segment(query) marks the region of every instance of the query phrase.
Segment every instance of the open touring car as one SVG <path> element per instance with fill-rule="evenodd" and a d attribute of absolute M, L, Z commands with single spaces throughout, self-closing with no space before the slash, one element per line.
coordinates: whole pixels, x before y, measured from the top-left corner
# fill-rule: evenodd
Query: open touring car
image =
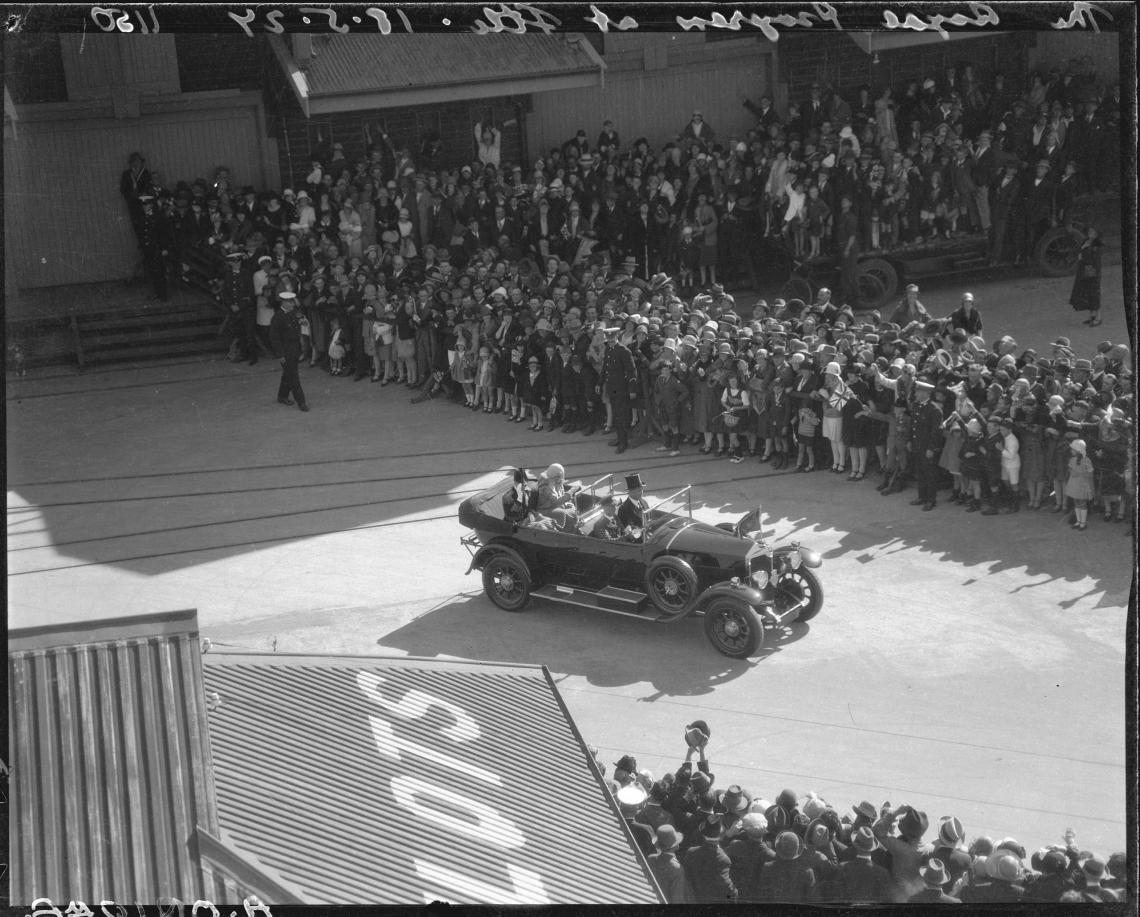
<path fill-rule="evenodd" d="M 473 557 L 468 572 L 480 570 L 486 595 L 504 611 L 520 612 L 533 597 L 638 617 L 665 624 L 693 615 L 703 616 L 706 635 L 715 648 L 728 657 L 752 657 L 762 648 L 767 629 L 815 617 L 823 605 L 823 589 L 813 569 L 822 565 L 820 555 L 795 543 L 774 547 L 761 540 L 759 507 L 732 524 L 709 525 L 692 519 L 690 486 L 651 502 L 643 517 L 644 526 L 620 540 L 605 540 L 588 535 L 602 510 L 601 496 L 614 493 L 611 474 L 577 491 L 575 520 L 562 529 L 543 519 L 538 525 L 507 521 L 502 500 L 514 483 L 508 478 L 461 503 L 458 521 L 472 531 L 460 538 Z"/>

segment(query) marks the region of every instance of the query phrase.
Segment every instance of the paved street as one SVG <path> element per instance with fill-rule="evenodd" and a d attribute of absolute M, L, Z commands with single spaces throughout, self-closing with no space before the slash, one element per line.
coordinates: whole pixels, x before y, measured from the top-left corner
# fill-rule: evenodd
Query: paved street
<path fill-rule="evenodd" d="M 740 783 L 772 799 L 786 785 L 843 804 L 888 800 L 963 819 L 968 835 L 1015 836 L 1029 849 L 1055 841 L 1071 825 L 1081 846 L 1107 854 L 1125 843 L 1125 626 L 1134 555 L 1125 527 L 1092 520 L 1086 533 L 1074 534 L 1051 513 L 980 518 L 944 504 L 931 514 L 830 474 L 802 475 L 699 457 L 663 458 L 644 446 L 617 459 L 601 438 L 540 432 L 441 402 L 412 406 L 406 391 L 301 370 L 313 412 L 306 415 L 275 404 L 276 364 L 245 367 L 214 360 L 94 372 L 81 377 L 58 368 L 7 381 L 9 623 L 13 626 L 197 607 L 203 633 L 222 649 L 438 656 L 548 665 L 587 741 L 599 746 L 607 766 L 627 752 L 658 775 L 683 759 L 682 726 L 699 717 L 712 725 L 710 756 L 719 784 Z M 711 522 L 734 520 L 760 501 L 766 530 L 779 541 L 793 537 L 824 553 L 825 610 L 809 625 L 794 625 L 757 659 L 736 663 L 713 652 L 696 621 L 664 626 L 539 602 L 520 616 L 501 613 L 485 599 L 458 542 L 457 503 L 520 462 L 538 469 L 557 459 L 574 479 L 640 470 L 653 491 L 694 483 L 694 515 Z M 1005 330 L 1042 352 L 1059 332 L 1088 354 L 1099 340 L 1127 341 L 1118 266 L 1106 275 L 1104 326 L 1088 330 L 1066 304 L 1071 280 L 996 273 L 928 285 L 920 297 L 934 315 L 950 313 L 964 288 L 975 292 L 989 341 Z"/>

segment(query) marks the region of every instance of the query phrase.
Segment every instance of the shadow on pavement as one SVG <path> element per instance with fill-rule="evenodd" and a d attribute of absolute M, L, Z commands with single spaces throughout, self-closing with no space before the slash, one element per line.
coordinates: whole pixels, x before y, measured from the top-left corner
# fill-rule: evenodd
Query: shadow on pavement
<path fill-rule="evenodd" d="M 749 660 L 733 660 L 718 653 L 704 636 L 703 619 L 692 617 L 668 625 L 534 599 L 522 613 L 503 612 L 481 594 L 444 604 L 376 641 L 379 646 L 399 650 L 418 657 L 456 656 L 471 660 L 546 665 L 561 674 L 580 676 L 598 688 L 650 683 L 658 696 L 697 696 L 711 693 L 717 686 L 730 682 L 808 634 L 808 624 L 797 624 L 769 633 L 760 654 Z"/>

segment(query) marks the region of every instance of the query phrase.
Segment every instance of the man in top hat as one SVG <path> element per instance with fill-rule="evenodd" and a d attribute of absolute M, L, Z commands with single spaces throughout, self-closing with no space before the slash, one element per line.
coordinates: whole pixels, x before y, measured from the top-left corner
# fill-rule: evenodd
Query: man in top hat
<path fill-rule="evenodd" d="M 650 508 L 644 497 L 644 484 L 639 473 L 634 473 L 626 476 L 625 480 L 627 491 L 627 497 L 622 502 L 617 513 L 617 519 L 622 529 L 643 529 L 645 522 L 644 513 Z"/>
<path fill-rule="evenodd" d="M 836 879 L 836 887 L 839 900 L 851 905 L 876 903 L 880 904 L 889 900 L 891 879 L 890 874 L 884 867 L 873 862 L 872 855 L 879 845 L 871 828 L 865 824 L 853 829 L 851 836 L 851 849 L 854 857 L 840 865 Z M 856 811 L 865 816 L 860 807 Z"/>
<path fill-rule="evenodd" d="M 924 511 L 932 510 L 936 506 L 939 460 L 943 443 L 942 410 L 931 400 L 935 387 L 932 383 L 924 379 L 917 379 L 914 384 L 915 390 L 915 406 L 912 413 L 911 450 L 915 463 L 918 495 L 910 505 L 921 505 Z"/>
<path fill-rule="evenodd" d="M 700 831 L 700 842 L 685 853 L 682 858 L 682 864 L 692 890 L 692 900 L 696 903 L 709 903 L 722 904 L 735 901 L 739 894 L 731 878 L 731 860 L 720 844 L 723 831 L 719 818 L 705 821 Z"/>
<path fill-rule="evenodd" d="M 650 868 L 668 904 L 683 904 L 692 901 L 692 894 L 685 871 L 677 858 L 677 850 L 681 847 L 682 837 L 672 825 L 662 825 L 657 828 L 655 842 L 656 852 L 648 857 Z"/>
<path fill-rule="evenodd" d="M 308 412 L 309 408 L 302 388 L 297 367 L 301 357 L 301 340 L 299 318 L 295 310 L 296 304 L 296 294 L 290 291 L 284 291 L 278 294 L 280 309 L 274 313 L 270 326 L 269 335 L 273 350 L 281 358 L 282 373 L 277 396 L 278 403 L 292 406 L 295 402 L 301 411 Z"/>
<path fill-rule="evenodd" d="M 620 327 L 614 326 L 605 328 L 605 346 L 599 388 L 609 396 L 613 412 L 613 421 L 616 438 L 609 443 L 620 454 L 628 449 L 632 407 L 631 396 L 640 390 L 637 371 L 631 352 L 619 339 Z"/>
<path fill-rule="evenodd" d="M 950 881 L 950 876 L 942 862 L 936 858 L 931 858 L 924 867 L 920 868 L 919 873 L 924 882 L 924 887 L 909 897 L 908 903 L 950 904 L 961 904 L 961 900 L 945 893 L 944 888 Z"/>
<path fill-rule="evenodd" d="M 252 278 L 248 271 L 244 269 L 244 253 L 239 250 L 226 254 L 228 269 L 223 277 L 220 297 L 223 307 L 229 311 L 227 319 L 231 332 L 233 342 L 251 366 L 258 362 L 258 347 L 256 337 L 256 312 L 254 304 Z"/>

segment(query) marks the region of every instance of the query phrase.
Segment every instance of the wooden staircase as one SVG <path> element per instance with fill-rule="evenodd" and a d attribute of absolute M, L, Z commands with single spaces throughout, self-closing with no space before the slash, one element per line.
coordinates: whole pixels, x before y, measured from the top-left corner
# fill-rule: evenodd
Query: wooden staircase
<path fill-rule="evenodd" d="M 77 364 L 80 370 L 99 364 L 167 358 L 184 355 L 223 352 L 227 343 L 219 337 L 224 318 L 218 304 L 203 299 L 176 303 L 156 303 L 138 308 L 71 316 L 71 330 Z"/>

